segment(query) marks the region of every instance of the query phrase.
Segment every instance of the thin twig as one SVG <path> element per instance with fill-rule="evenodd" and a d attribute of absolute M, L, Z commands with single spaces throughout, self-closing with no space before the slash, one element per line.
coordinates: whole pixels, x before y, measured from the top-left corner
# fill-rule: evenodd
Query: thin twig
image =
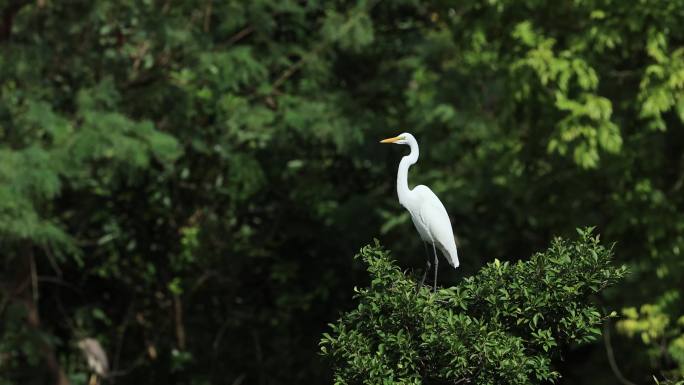
<path fill-rule="evenodd" d="M 27 286 L 29 286 L 31 282 L 31 277 L 29 276 L 30 277 L 25 277 L 25 279 L 14 288 L 13 287 L 12 297 L 16 296 L 17 295 L 25 290 Z"/>
<path fill-rule="evenodd" d="M 285 70 L 281 74 L 272 85 L 272 89 L 276 90 L 305 64 L 323 50 L 328 45 L 324 44 L 321 44 L 313 50 L 307 55 L 302 56 L 299 60 Z"/>
<path fill-rule="evenodd" d="M 616 378 L 623 384 L 626 385 L 636 385 L 636 384 L 626 379 L 621 372 L 618 367 L 615 359 L 611 342 L 610 331 L 610 320 L 607 318 L 603 328 L 604 343 L 606 348 L 607 357 L 611 368 Z"/>
<path fill-rule="evenodd" d="M 63 274 L 61 269 L 59 267 L 51 251 L 50 247 L 46 247 L 45 250 L 45 254 L 51 266 L 57 275 L 61 278 Z"/>
<path fill-rule="evenodd" d="M 183 318 L 183 308 L 182 301 L 180 296 L 176 294 L 173 297 L 174 319 L 175 321 L 175 330 L 178 348 L 181 351 L 185 350 L 186 346 L 186 342 L 184 325 Z"/>
<path fill-rule="evenodd" d="M 108 378 L 126 376 L 134 370 L 145 363 L 148 352 L 147 350 L 143 350 L 131 364 L 127 368 L 113 372 L 109 372 Z M 143 332 L 144 338 L 146 342 L 154 346 L 158 344 L 159 340 L 166 329 L 172 321 L 167 316 L 162 323 L 155 328 L 158 332 L 152 339 L 151 341 L 146 337 L 144 331 Z"/>
<path fill-rule="evenodd" d="M 37 276 L 37 282 L 41 282 L 50 283 L 66 287 L 72 290 L 82 296 L 83 294 L 82 290 L 77 286 L 66 281 L 58 277 L 44 276 Z"/>
<path fill-rule="evenodd" d="M 204 273 L 197 279 L 195 283 L 188 291 L 189 294 L 193 294 L 211 278 L 214 277 L 219 277 L 219 274 L 214 271 L 210 271 Z"/>
<path fill-rule="evenodd" d="M 132 57 L 134 59 L 133 66 L 133 73 L 137 73 L 142 63 L 144 57 L 148 52 L 151 46 L 149 41 L 143 41 L 136 49 Z"/>
<path fill-rule="evenodd" d="M 254 27 L 252 26 L 248 26 L 240 31 L 234 35 L 226 42 L 226 46 L 230 46 L 236 43 L 250 34 L 254 31 Z"/>
<path fill-rule="evenodd" d="M 203 30 L 205 33 L 209 31 L 210 26 L 210 22 L 212 11 L 212 0 L 208 0 L 207 6 L 206 6 L 204 14 Z"/>
<path fill-rule="evenodd" d="M 125 316 L 124 320 L 122 324 L 119 328 L 117 341 L 116 348 L 114 355 L 114 360 L 112 368 L 112 372 L 117 372 L 119 368 L 120 359 L 121 353 L 123 347 L 123 343 L 128 326 L 134 312 L 134 306 L 135 302 L 133 299 L 129 304 Z M 110 382 L 114 383 L 113 378 Z"/>
<path fill-rule="evenodd" d="M 29 256 L 30 270 L 31 277 L 32 295 L 33 301 L 37 304 L 39 299 L 38 284 L 38 280 L 37 276 L 35 258 L 32 249 Z"/>

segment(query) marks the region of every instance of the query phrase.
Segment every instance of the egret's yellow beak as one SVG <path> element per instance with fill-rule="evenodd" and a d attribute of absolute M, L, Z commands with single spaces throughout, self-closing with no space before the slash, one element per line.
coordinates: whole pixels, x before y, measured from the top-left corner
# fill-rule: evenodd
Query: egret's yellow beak
<path fill-rule="evenodd" d="M 397 137 L 388 138 L 380 141 L 380 143 L 394 143 L 398 141 L 404 139 L 400 136 L 395 136 Z"/>

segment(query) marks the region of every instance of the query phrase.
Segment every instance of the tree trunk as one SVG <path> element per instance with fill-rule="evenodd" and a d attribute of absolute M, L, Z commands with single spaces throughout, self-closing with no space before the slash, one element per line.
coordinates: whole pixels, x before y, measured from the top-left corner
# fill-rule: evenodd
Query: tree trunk
<path fill-rule="evenodd" d="M 37 332 L 40 331 L 40 319 L 38 307 L 38 298 L 39 298 L 35 260 L 32 246 L 28 245 L 22 249 L 24 249 L 23 255 L 19 256 L 16 267 L 16 280 L 12 291 L 13 295 L 12 301 L 22 305 L 26 311 L 26 322 L 29 328 Z M 69 382 L 64 372 L 60 366 L 52 346 L 47 343 L 42 343 L 40 350 L 45 364 L 52 378 L 55 385 L 69 385 Z"/>

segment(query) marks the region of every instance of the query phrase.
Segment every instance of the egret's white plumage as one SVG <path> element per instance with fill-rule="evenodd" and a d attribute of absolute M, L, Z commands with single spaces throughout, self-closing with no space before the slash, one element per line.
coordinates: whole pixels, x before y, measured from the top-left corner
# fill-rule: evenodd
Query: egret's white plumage
<path fill-rule="evenodd" d="M 386 139 L 380 142 L 408 145 L 411 150 L 409 155 L 403 157 L 399 165 L 397 176 L 397 191 L 400 204 L 408 210 L 415 226 L 422 240 L 431 244 L 442 252 L 450 265 L 457 269 L 459 265 L 458 254 L 449 216 L 444 206 L 434 192 L 426 186 L 420 184 L 411 190 L 408 185 L 408 168 L 417 162 L 419 155 L 418 141 L 409 133 L 403 133 L 393 138 Z M 437 260 L 435 254 L 435 268 L 437 270 Z"/>

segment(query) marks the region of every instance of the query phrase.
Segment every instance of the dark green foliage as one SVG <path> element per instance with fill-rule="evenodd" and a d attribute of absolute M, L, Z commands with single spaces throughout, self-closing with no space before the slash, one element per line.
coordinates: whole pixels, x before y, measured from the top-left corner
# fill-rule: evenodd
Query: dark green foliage
<path fill-rule="evenodd" d="M 379 243 L 364 247 L 358 255 L 367 265 L 372 280 L 370 287 L 357 290 L 358 307 L 344 315 L 321 340 L 321 350 L 335 365 L 335 384 L 415 384 L 428 383 L 521 384 L 542 383 L 556 379 L 561 375 L 552 368 L 552 360 L 562 348 L 592 341 L 600 334 L 599 328 L 604 318 L 590 299 L 622 278 L 627 270 L 612 265 L 612 250 L 602 246 L 589 230 L 581 230 L 580 239 L 572 243 L 556 238 L 547 251 L 533 255 L 529 260 L 514 263 L 495 261 L 486 265 L 474 276 L 463 279 L 456 287 L 440 289 L 435 293 L 424 287 L 416 291 L 416 281 L 402 273 Z"/>
<path fill-rule="evenodd" d="M 72 384 L 86 384 L 89 370 L 74 343 L 83 336 L 97 337 L 111 358 L 116 383 L 181 384 L 254 384 L 328 383 L 329 366 L 316 355 L 318 336 L 351 299 L 348 289 L 364 277 L 361 264 L 348 257 L 375 234 L 392 249 L 402 269 L 419 267 L 421 245 L 408 215 L 396 202 L 394 183 L 400 149 L 379 147 L 377 140 L 409 130 L 420 142 L 422 156 L 409 175 L 410 184 L 428 184 L 448 207 L 464 260 L 458 273 L 441 270 L 441 282 L 457 282 L 457 274 L 473 275 L 494 257 L 511 262 L 547 246 L 553 235 L 570 236 L 578 226 L 593 225 L 615 244 L 616 255 L 632 272 L 617 289 L 601 292 L 600 299 L 623 315 L 611 333 L 615 359 L 627 380 L 640 384 L 684 375 L 684 265 L 684 171 L 683 0 L 612 1 L 466 0 L 461 1 L 175 0 L 0 0 L 0 384 L 44 384 L 61 371 Z M 564 383 L 616 383 L 602 340 L 568 351 L 557 367 Z"/>

